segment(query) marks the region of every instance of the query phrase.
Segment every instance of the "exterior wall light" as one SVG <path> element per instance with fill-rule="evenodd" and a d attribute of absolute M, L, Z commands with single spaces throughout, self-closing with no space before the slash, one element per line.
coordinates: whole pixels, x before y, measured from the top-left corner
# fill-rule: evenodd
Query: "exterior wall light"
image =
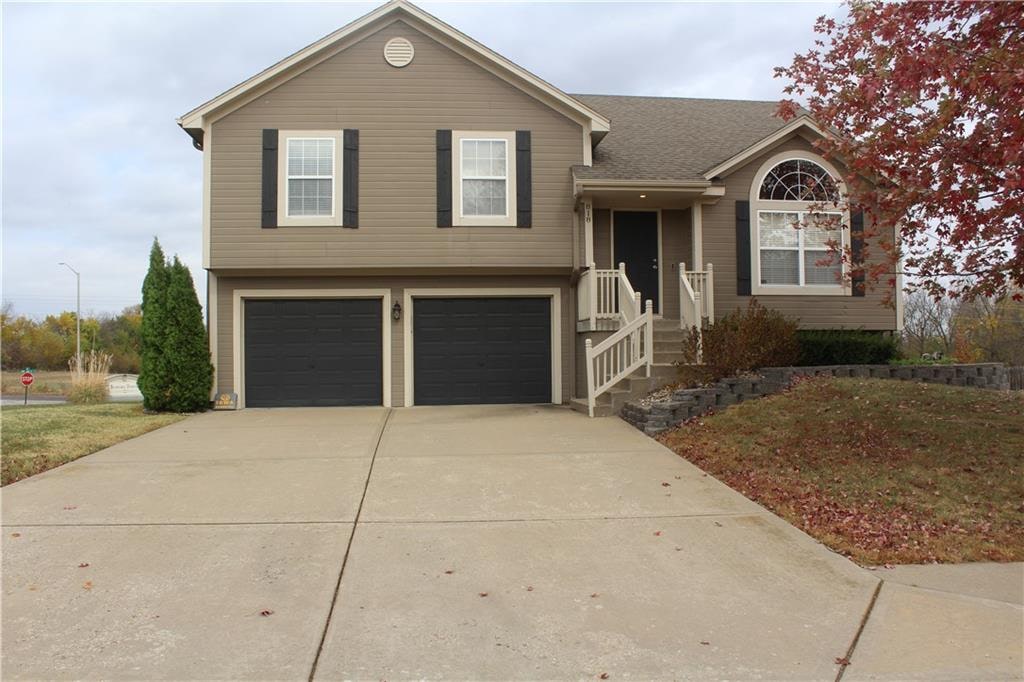
<path fill-rule="evenodd" d="M 392 316 L 395 321 L 399 321 L 401 319 L 402 307 L 400 303 L 396 301 L 392 308 Z"/>

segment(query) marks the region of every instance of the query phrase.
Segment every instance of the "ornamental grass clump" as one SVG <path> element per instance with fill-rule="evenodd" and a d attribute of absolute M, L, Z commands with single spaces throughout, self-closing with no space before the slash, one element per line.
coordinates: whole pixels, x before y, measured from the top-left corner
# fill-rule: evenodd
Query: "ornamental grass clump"
<path fill-rule="evenodd" d="M 92 350 L 80 357 L 74 355 L 69 362 L 71 373 L 71 384 L 68 394 L 68 401 L 74 404 L 93 404 L 106 402 L 109 396 L 107 378 L 113 357 L 111 354 Z"/>

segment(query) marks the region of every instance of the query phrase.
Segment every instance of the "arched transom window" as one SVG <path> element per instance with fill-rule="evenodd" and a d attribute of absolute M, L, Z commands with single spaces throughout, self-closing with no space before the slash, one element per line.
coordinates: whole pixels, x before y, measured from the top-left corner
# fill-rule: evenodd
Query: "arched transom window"
<path fill-rule="evenodd" d="M 756 177 L 756 191 L 751 191 L 757 235 L 754 241 L 761 293 L 784 293 L 795 286 L 807 292 L 842 289 L 838 258 L 830 256 L 830 243 L 843 244 L 843 213 L 838 210 L 840 191 L 836 177 L 820 163 L 807 158 L 772 158 Z"/>

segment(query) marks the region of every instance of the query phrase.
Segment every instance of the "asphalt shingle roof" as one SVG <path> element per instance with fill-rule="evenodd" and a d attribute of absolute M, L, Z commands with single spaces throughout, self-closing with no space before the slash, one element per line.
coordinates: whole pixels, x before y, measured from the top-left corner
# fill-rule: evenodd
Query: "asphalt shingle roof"
<path fill-rule="evenodd" d="M 592 167 L 577 166 L 574 170 L 577 177 L 586 179 L 702 181 L 704 172 L 785 126 L 786 122 L 774 115 L 779 102 L 631 96 L 572 95 L 611 120 L 611 130 L 596 148 Z"/>

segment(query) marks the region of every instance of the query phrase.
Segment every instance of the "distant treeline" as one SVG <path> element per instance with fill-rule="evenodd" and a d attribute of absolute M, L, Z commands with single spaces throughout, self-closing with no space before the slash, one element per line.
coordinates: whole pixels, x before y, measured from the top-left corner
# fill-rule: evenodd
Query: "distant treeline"
<path fill-rule="evenodd" d="M 19 370 L 27 367 L 49 370 L 67 370 L 70 358 L 76 353 L 76 321 L 74 312 L 68 311 L 37 321 L 23 315 L 15 315 L 11 303 L 6 303 L 0 313 L 0 324 L 2 328 L 0 363 L 5 370 Z M 83 353 L 93 350 L 102 351 L 112 355 L 111 373 L 138 373 L 140 368 L 141 348 L 141 305 L 127 307 L 117 316 L 82 317 L 81 344 Z"/>

